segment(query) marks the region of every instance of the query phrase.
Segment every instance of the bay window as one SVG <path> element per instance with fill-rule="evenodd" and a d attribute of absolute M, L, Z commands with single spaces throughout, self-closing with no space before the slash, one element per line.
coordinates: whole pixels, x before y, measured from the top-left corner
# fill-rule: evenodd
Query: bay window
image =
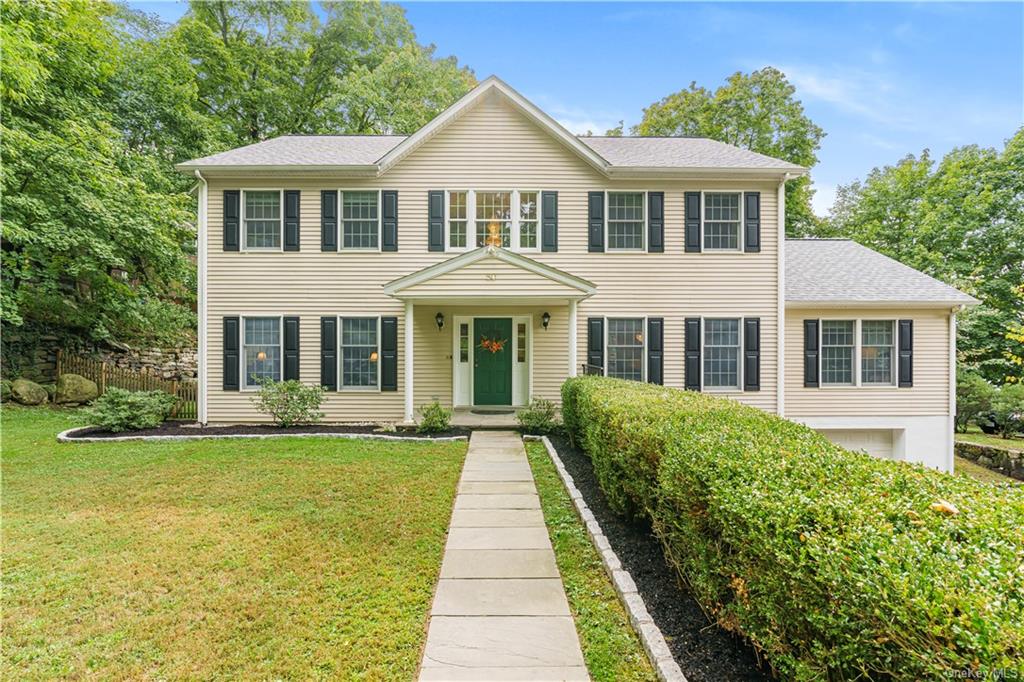
<path fill-rule="evenodd" d="M 257 387 L 261 379 L 281 380 L 281 319 L 277 317 L 245 317 L 244 322 L 243 347 L 244 381 L 245 387 Z"/>
<path fill-rule="evenodd" d="M 281 248 L 282 232 L 283 227 L 280 190 L 243 190 L 242 219 L 244 224 L 245 240 L 245 249 L 250 250 L 277 250 Z"/>

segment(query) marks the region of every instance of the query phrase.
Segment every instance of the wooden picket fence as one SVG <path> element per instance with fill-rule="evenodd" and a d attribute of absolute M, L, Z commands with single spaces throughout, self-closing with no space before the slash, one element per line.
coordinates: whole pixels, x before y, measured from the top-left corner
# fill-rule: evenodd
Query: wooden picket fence
<path fill-rule="evenodd" d="M 148 372 L 122 368 L 105 361 L 59 350 L 57 351 L 56 372 L 58 377 L 64 373 L 78 374 L 95 382 L 98 386 L 101 396 L 110 386 L 131 391 L 164 391 L 178 398 L 170 414 L 171 419 L 192 420 L 197 419 L 198 392 L 196 380 L 167 380 Z"/>

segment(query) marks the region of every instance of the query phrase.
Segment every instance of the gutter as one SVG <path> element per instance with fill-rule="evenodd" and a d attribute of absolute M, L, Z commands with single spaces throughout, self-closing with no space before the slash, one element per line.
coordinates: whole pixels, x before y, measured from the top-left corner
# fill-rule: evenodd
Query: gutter
<path fill-rule="evenodd" d="M 208 183 L 199 170 L 195 169 L 194 174 L 198 181 L 197 228 L 198 275 L 197 279 L 198 337 L 198 362 L 197 421 L 205 425 L 207 421 L 207 378 L 208 374 L 207 343 L 207 267 L 208 245 Z"/>

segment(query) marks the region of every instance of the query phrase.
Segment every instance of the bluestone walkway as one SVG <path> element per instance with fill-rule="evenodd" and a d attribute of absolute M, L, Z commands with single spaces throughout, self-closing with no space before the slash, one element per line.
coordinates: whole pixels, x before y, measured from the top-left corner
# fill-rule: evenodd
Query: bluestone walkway
<path fill-rule="evenodd" d="M 577 635 L 543 517 L 537 492 L 521 438 L 512 431 L 476 431 L 472 435 L 456 499 L 437 589 L 432 608 L 420 680 L 589 680 Z"/>

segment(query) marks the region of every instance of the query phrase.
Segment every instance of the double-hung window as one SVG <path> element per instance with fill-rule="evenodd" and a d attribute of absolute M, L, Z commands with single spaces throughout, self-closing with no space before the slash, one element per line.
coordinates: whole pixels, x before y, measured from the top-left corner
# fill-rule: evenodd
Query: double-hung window
<path fill-rule="evenodd" d="M 278 190 L 243 190 L 243 218 L 245 237 L 245 250 L 277 250 L 281 248 L 283 222 L 282 217 L 282 192 Z"/>
<path fill-rule="evenodd" d="M 341 321 L 340 348 L 341 362 L 341 388 L 351 388 L 374 389 L 379 386 L 379 317 L 343 317 Z"/>
<path fill-rule="evenodd" d="M 341 214 L 341 248 L 357 250 L 357 249 L 374 250 L 379 249 L 380 221 L 379 203 L 380 194 L 377 190 L 344 191 L 340 192 Z"/>
<path fill-rule="evenodd" d="M 519 211 L 518 229 L 519 243 L 519 248 L 525 250 L 535 250 L 538 246 L 538 220 L 539 198 L 538 192 L 534 191 L 518 191 Z"/>
<path fill-rule="evenodd" d="M 607 219 L 608 245 L 609 250 L 644 250 L 645 214 L 645 194 L 641 192 L 607 192 Z"/>
<path fill-rule="evenodd" d="M 736 251 L 740 249 L 741 221 L 741 192 L 704 192 L 703 240 L 705 250 Z"/>
<path fill-rule="evenodd" d="M 821 325 L 821 380 L 823 385 L 855 385 L 855 363 L 856 323 L 852 320 L 822 320 Z"/>
<path fill-rule="evenodd" d="M 448 195 L 448 245 L 450 249 L 463 249 L 467 247 L 468 203 L 468 191 L 450 191 Z"/>
<path fill-rule="evenodd" d="M 704 319 L 703 355 L 703 384 L 705 388 L 721 390 L 728 389 L 738 390 L 740 386 L 741 347 L 740 342 L 740 319 Z"/>
<path fill-rule="evenodd" d="M 490 245 L 525 251 L 538 250 L 540 237 L 540 192 L 535 190 L 495 191 L 448 190 L 446 202 L 446 241 L 448 250 L 459 250 Z"/>
<path fill-rule="evenodd" d="M 894 384 L 895 324 L 894 320 L 862 320 L 861 325 L 861 384 L 890 385 Z"/>
<path fill-rule="evenodd" d="M 243 351 L 244 373 L 244 386 L 249 387 L 258 386 L 261 379 L 270 379 L 276 381 L 281 380 L 281 319 L 277 317 L 245 317 L 244 322 Z"/>
<path fill-rule="evenodd" d="M 512 192 L 475 192 L 476 229 L 476 243 L 477 247 L 488 245 L 507 247 L 511 246 L 512 218 Z"/>
<path fill-rule="evenodd" d="M 640 381 L 644 381 L 644 318 L 607 318 L 607 344 L 606 375 L 610 377 Z"/>

